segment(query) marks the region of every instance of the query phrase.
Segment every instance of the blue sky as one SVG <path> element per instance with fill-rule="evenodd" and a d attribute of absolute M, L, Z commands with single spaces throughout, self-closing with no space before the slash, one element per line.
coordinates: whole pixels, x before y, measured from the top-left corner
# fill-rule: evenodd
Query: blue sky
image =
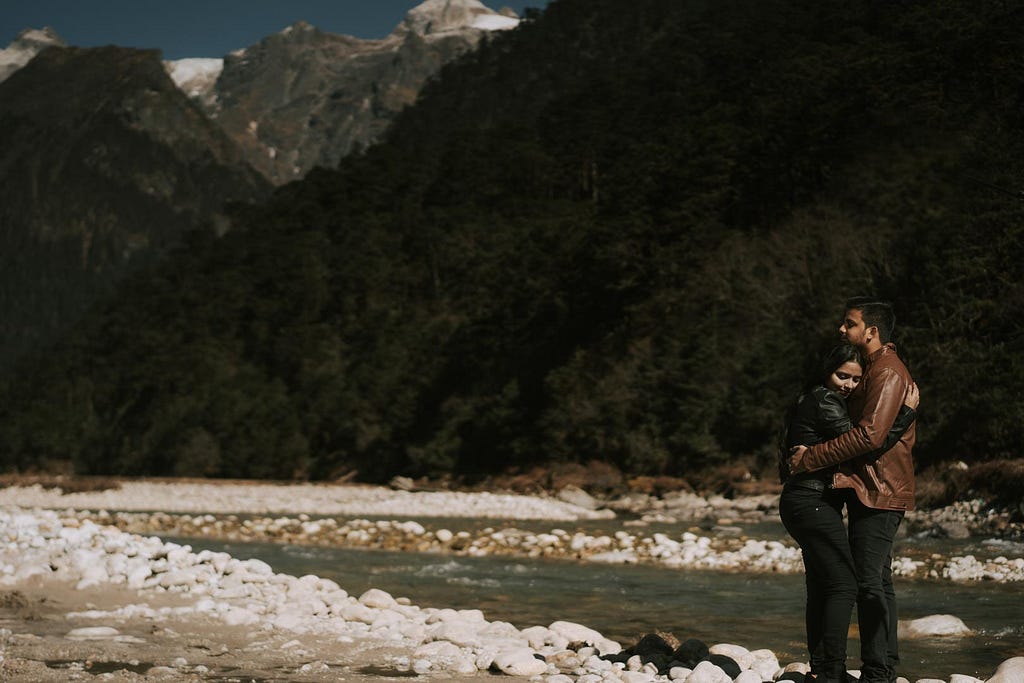
<path fill-rule="evenodd" d="M 382 38 L 392 31 L 407 11 L 418 4 L 420 0 L 1 0 L 0 5 L 0 48 L 6 47 L 24 28 L 52 27 L 70 46 L 89 47 L 112 44 L 126 47 L 159 48 L 167 60 L 189 57 L 221 57 L 233 50 L 249 46 L 299 20 L 303 20 L 325 31 L 367 38 Z M 495 10 L 508 6 L 521 15 L 526 7 L 544 8 L 549 0 L 482 0 L 483 4 Z"/>

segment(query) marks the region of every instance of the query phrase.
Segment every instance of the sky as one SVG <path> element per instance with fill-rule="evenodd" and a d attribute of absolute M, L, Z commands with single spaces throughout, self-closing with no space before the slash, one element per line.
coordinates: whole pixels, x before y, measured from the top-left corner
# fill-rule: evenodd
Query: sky
<path fill-rule="evenodd" d="M 399 24 L 407 11 L 419 4 L 421 0 L 0 0 L 0 50 L 10 44 L 23 29 L 50 27 L 69 45 L 84 47 L 107 45 L 161 49 L 164 60 L 191 57 L 222 57 L 234 50 L 250 46 L 296 22 L 302 20 L 324 31 L 372 39 L 384 38 Z M 494 11 L 508 6 L 521 16 L 525 7 L 543 8 L 549 0 L 480 0 Z"/>

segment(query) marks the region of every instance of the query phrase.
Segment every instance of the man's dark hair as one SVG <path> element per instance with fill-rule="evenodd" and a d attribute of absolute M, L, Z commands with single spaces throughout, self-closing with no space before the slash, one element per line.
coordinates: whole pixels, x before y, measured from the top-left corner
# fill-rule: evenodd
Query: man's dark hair
<path fill-rule="evenodd" d="M 880 341 L 884 344 L 890 342 L 895 326 L 895 316 L 891 303 L 871 297 L 860 296 L 847 300 L 845 310 L 859 310 L 866 327 L 877 327 Z"/>

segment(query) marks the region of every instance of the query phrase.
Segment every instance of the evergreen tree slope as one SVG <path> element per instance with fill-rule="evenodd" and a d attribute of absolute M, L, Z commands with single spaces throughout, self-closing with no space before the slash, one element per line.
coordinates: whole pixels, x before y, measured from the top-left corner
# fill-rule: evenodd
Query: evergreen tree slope
<path fill-rule="evenodd" d="M 850 295 L 872 292 L 896 302 L 899 345 L 921 387 L 918 463 L 1015 456 L 1023 435 L 1022 295 L 1024 10 L 1002 2 L 699 2 L 555 0 L 541 16 L 444 69 L 378 146 L 280 190 L 266 207 L 236 210 L 233 229 L 220 239 L 198 232 L 166 266 L 139 276 L 79 327 L 60 349 L 11 381 L 0 411 L 0 455 L 8 468 L 28 469 L 48 459 L 72 458 L 80 472 L 320 478 L 355 470 L 369 480 L 396 474 L 471 474 L 555 459 L 605 459 L 633 472 L 684 474 L 741 457 L 771 463 L 782 413 L 820 354 L 835 342 L 842 303 Z"/>
<path fill-rule="evenodd" d="M 0 84 L 0 372 L 8 372 L 28 350 L 51 344 L 97 300 L 110 294 L 125 273 L 154 264 L 184 231 L 216 219 L 225 201 L 252 201 L 269 196 L 269 184 L 243 161 L 235 145 L 171 82 L 156 51 L 113 47 L 85 48 L 49 47 Z"/>

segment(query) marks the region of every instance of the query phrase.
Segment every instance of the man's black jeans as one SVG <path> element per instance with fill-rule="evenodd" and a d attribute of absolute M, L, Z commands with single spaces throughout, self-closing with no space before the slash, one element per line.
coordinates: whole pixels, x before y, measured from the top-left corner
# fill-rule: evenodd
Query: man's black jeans
<path fill-rule="evenodd" d="M 860 682 L 865 683 L 891 683 L 896 677 L 896 666 L 899 662 L 897 635 L 898 616 L 891 569 L 893 541 L 904 516 L 904 512 L 868 508 L 850 491 L 847 495 L 849 540 L 857 578 L 857 609 L 861 643 L 862 668 Z"/>
<path fill-rule="evenodd" d="M 858 588 L 855 564 L 843 516 L 843 507 L 847 499 L 846 492 L 815 488 L 806 483 L 794 484 L 790 481 L 784 488 L 780 500 L 780 515 L 787 530 L 801 547 L 805 567 L 807 596 L 805 613 L 808 647 L 811 669 L 819 682 L 845 683 L 847 637 Z"/>

